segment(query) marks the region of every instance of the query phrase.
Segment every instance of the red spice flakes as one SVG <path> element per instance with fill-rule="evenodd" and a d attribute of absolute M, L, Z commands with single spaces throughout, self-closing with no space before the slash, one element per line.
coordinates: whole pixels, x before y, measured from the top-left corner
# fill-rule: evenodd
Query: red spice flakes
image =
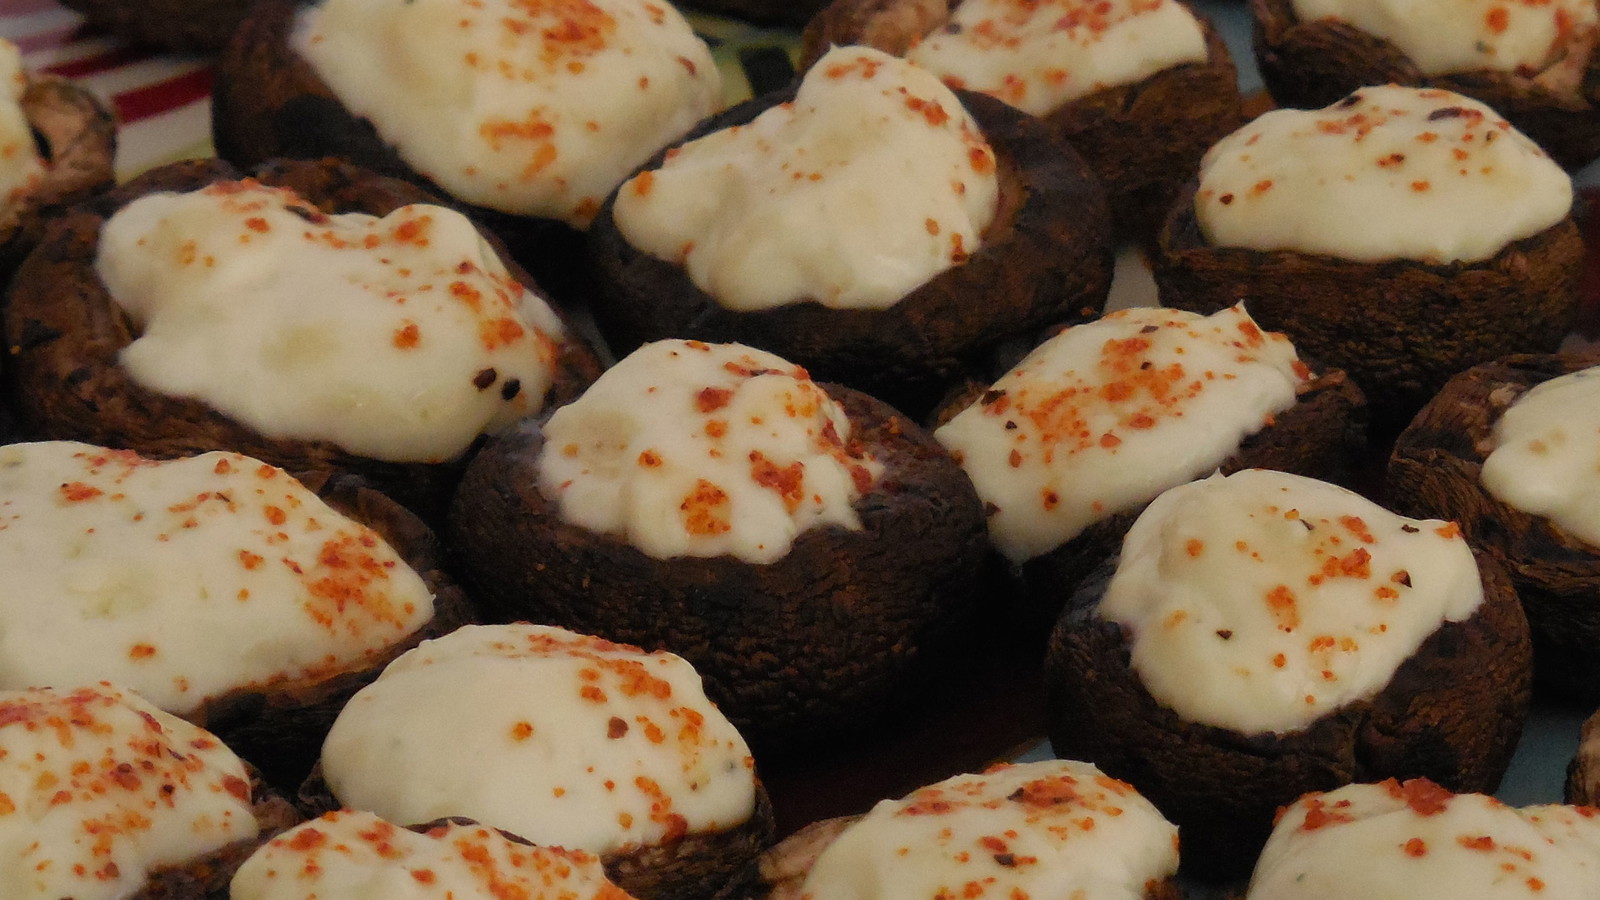
<path fill-rule="evenodd" d="M 1348 800 L 1340 800 L 1330 806 L 1325 803 L 1323 796 L 1318 794 L 1301 801 L 1308 807 L 1299 831 L 1314 831 L 1322 828 L 1354 821 L 1354 817 L 1346 811 L 1351 804 Z"/>
<path fill-rule="evenodd" d="M 792 462 L 786 466 L 780 467 L 759 451 L 751 451 L 749 455 L 751 479 L 759 486 L 777 492 L 782 499 L 787 510 L 792 513 L 798 508 L 804 498 L 804 464 L 799 461 Z"/>
<path fill-rule="evenodd" d="M 152 645 L 145 643 L 139 643 L 134 645 L 130 648 L 129 655 L 130 659 L 137 660 L 143 660 L 151 658 L 157 654 L 157 648 Z"/>
<path fill-rule="evenodd" d="M 1282 652 L 1274 655 L 1271 661 L 1273 666 L 1276 668 L 1284 668 L 1287 664 L 1287 658 Z"/>
<path fill-rule="evenodd" d="M 649 170 L 645 170 L 632 180 L 632 189 L 635 194 L 639 196 L 647 196 L 651 191 L 655 180 L 653 171 Z"/>
<path fill-rule="evenodd" d="M 1427 848 L 1425 842 L 1419 838 L 1413 837 L 1404 843 L 1403 850 L 1408 856 L 1415 858 L 1419 858 L 1427 854 Z"/>
<path fill-rule="evenodd" d="M 1425 180 L 1411 181 L 1411 189 L 1416 192 L 1425 192 L 1431 189 L 1431 185 L 1429 181 Z"/>
<path fill-rule="evenodd" d="M 239 550 L 239 556 L 240 562 L 246 570 L 256 570 L 264 561 L 264 557 L 248 550 Z"/>
<path fill-rule="evenodd" d="M 1287 585 L 1280 584 L 1271 589 L 1265 596 L 1268 607 L 1277 623 L 1277 627 L 1284 632 L 1292 632 L 1300 623 L 1297 607 L 1297 598 Z"/>
<path fill-rule="evenodd" d="M 638 457 L 638 466 L 645 468 L 659 468 L 663 463 L 661 456 L 656 451 L 647 449 L 641 452 Z"/>
<path fill-rule="evenodd" d="M 1485 25 L 1491 33 L 1500 34 L 1505 32 L 1509 24 L 1509 14 L 1507 8 L 1500 6 L 1496 6 L 1489 10 L 1485 17 Z"/>
<path fill-rule="evenodd" d="M 695 487 L 679 506 L 687 533 L 695 535 L 715 535 L 731 531 L 730 504 L 728 494 L 715 484 L 704 479 L 698 479 Z"/>
<path fill-rule="evenodd" d="M 1497 846 L 1492 836 L 1486 835 L 1471 836 L 1467 835 L 1462 835 L 1457 837 L 1457 843 L 1467 849 L 1477 851 L 1493 851 Z"/>
<path fill-rule="evenodd" d="M 1377 166 L 1386 168 L 1398 166 L 1404 162 L 1406 158 L 1404 154 L 1396 152 L 1380 158 L 1377 161 Z"/>
<path fill-rule="evenodd" d="M 950 117 L 947 111 L 937 101 L 914 97 L 908 97 L 905 101 L 906 107 L 913 112 L 921 115 L 930 126 L 939 127 L 946 123 Z"/>
<path fill-rule="evenodd" d="M 1081 803 L 1085 798 L 1076 788 L 1077 780 L 1068 774 L 1031 781 L 1021 787 L 1008 796 L 1008 800 L 1029 806 L 1046 808 L 1067 804 Z"/>
<path fill-rule="evenodd" d="M 430 869 L 408 870 L 412 878 L 421 884 L 428 885 L 434 884 L 436 880 L 436 874 Z"/>
<path fill-rule="evenodd" d="M 940 225 L 936 219 L 930 218 L 925 219 L 925 228 L 928 234 L 932 236 L 937 236 L 940 232 Z"/>
<path fill-rule="evenodd" d="M 59 492 L 66 501 L 75 503 L 89 500 L 103 496 L 103 490 L 81 481 L 75 481 L 59 485 Z"/>
<path fill-rule="evenodd" d="M 534 731 L 532 724 L 526 721 L 519 721 L 513 725 L 510 731 L 513 740 L 519 742 L 526 741 L 533 735 Z"/>
<path fill-rule="evenodd" d="M 1060 499 L 1059 495 L 1056 491 L 1049 489 L 1042 490 L 1042 505 L 1045 510 L 1053 510 L 1059 505 Z"/>
<path fill-rule="evenodd" d="M 407 321 L 401 328 L 395 330 L 392 341 L 394 346 L 399 349 L 406 350 L 416 348 L 420 343 L 420 328 L 416 323 Z"/>
<path fill-rule="evenodd" d="M 1435 530 L 1436 535 L 1448 540 L 1456 539 L 1461 537 L 1461 531 L 1457 523 L 1453 522 L 1449 522 Z"/>
<path fill-rule="evenodd" d="M 628 733 L 629 729 L 628 723 L 620 717 L 613 716 L 609 719 L 607 734 L 608 738 L 613 740 L 620 739 Z"/>
<path fill-rule="evenodd" d="M 974 171 L 982 176 L 991 173 L 995 170 L 995 161 L 991 152 L 983 147 L 971 147 L 968 152 L 969 164 Z"/>
<path fill-rule="evenodd" d="M 1367 527 L 1366 523 L 1360 517 L 1347 515 L 1339 518 L 1337 522 L 1359 541 L 1368 544 L 1374 543 L 1375 539 Z"/>
<path fill-rule="evenodd" d="M 1269 179 L 1263 179 L 1254 184 L 1251 189 L 1251 194 L 1257 196 L 1265 193 L 1273 187 L 1273 181 Z"/>
<path fill-rule="evenodd" d="M 1204 552 L 1204 542 L 1196 538 L 1192 538 L 1187 540 L 1185 547 L 1187 555 L 1193 558 L 1197 558 Z"/>
<path fill-rule="evenodd" d="M 1110 432 L 1108 432 L 1101 435 L 1098 441 L 1099 446 L 1106 449 L 1113 449 L 1120 445 L 1123 441 L 1118 436 Z"/>
<path fill-rule="evenodd" d="M 700 391 L 696 396 L 696 408 L 703 414 L 709 414 L 724 407 L 730 402 L 734 391 L 725 388 L 707 387 Z"/>
<path fill-rule="evenodd" d="M 1409 779 L 1403 782 L 1391 778 L 1381 783 L 1392 797 L 1404 801 L 1411 810 L 1424 817 L 1434 815 L 1444 811 L 1454 796 L 1452 792 L 1425 778 Z"/>

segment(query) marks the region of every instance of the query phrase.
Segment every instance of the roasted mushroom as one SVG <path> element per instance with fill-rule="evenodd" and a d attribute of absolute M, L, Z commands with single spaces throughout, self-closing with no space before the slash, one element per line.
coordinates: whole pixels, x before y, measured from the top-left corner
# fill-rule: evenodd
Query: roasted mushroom
<path fill-rule="evenodd" d="M 60 0 L 61 4 L 82 14 L 90 23 L 137 44 L 146 44 L 169 50 L 209 52 L 219 51 L 252 8 L 257 0 Z"/>

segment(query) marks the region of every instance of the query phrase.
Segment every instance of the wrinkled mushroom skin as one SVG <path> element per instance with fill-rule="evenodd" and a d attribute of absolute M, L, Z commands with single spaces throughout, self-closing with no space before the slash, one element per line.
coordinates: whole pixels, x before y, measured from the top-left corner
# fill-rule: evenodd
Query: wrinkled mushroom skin
<path fill-rule="evenodd" d="M 354 476 L 314 473 L 300 478 L 335 510 L 375 530 L 423 580 L 434 597 L 434 616 L 415 632 L 350 669 L 318 676 L 238 689 L 212 699 L 187 718 L 215 734 L 234 751 L 257 767 L 269 783 L 291 794 L 311 770 L 333 721 L 350 697 L 375 679 L 389 662 L 424 641 L 437 638 L 479 620 L 478 611 L 445 568 L 444 552 L 434 532 L 417 516 Z"/>
<path fill-rule="evenodd" d="M 82 14 L 93 24 L 136 43 L 181 51 L 216 51 L 224 45 L 238 23 L 246 16 L 256 0 L 59 0 L 61 4 Z"/>
<path fill-rule="evenodd" d="M 1368 397 L 1374 433 L 1396 433 L 1450 377 L 1468 367 L 1511 353 L 1553 351 L 1567 335 L 1578 306 L 1584 251 L 1582 238 L 1570 215 L 1544 232 L 1509 244 L 1489 260 L 1434 264 L 1402 259 L 1370 263 L 1286 250 L 1264 251 L 1211 245 L 1202 235 L 1194 211 L 1192 182 L 1166 223 L 1153 264 L 1162 304 L 1209 314 L 1243 299 L 1262 328 L 1287 333 L 1302 353 L 1347 371 Z"/>
<path fill-rule="evenodd" d="M 310 65 L 291 49 L 289 42 L 297 11 L 312 0 L 256 0 L 252 12 L 241 24 L 216 64 L 212 96 L 212 138 L 218 156 L 244 170 L 278 158 L 303 159 L 338 158 L 379 174 L 412 182 L 466 213 L 502 239 L 514 258 L 559 300 L 576 299 L 586 277 L 573 262 L 583 259 L 583 234 L 560 220 L 510 214 L 455 199 L 426 175 L 410 167 L 378 133 L 372 121 L 352 113 Z"/>
<path fill-rule="evenodd" d="M 41 181 L 0 222 L 0 274 L 7 278 L 45 232 L 46 223 L 63 208 L 111 187 L 115 181 L 114 162 L 116 140 L 114 116 L 92 92 L 65 79 L 30 75 L 21 100 L 23 112 L 35 134 L 45 168 Z"/>
<path fill-rule="evenodd" d="M 1299 21 L 1289 0 L 1249 0 L 1254 26 L 1254 51 L 1265 85 L 1280 106 L 1315 109 L 1330 105 L 1360 87 L 1390 83 L 1444 89 L 1478 99 L 1493 108 L 1542 147 L 1563 167 L 1574 171 L 1600 155 L 1600 54 L 1590 55 L 1576 84 L 1561 90 L 1536 78 L 1488 69 L 1426 77 L 1409 57 L 1392 43 L 1337 20 Z"/>
<path fill-rule="evenodd" d="M 692 900 L 745 898 L 756 880 L 758 860 L 774 839 L 775 822 L 767 789 L 758 779 L 756 785 L 756 806 L 746 821 L 718 831 L 691 831 L 663 843 L 623 849 L 599 856 L 608 878 L 637 900 Z M 344 808 L 344 804 L 332 793 L 319 764 L 313 768 L 296 795 L 297 806 L 311 818 Z M 407 825 L 415 830 L 426 830 L 432 823 Z M 522 837 L 506 834 L 514 840 L 523 841 Z"/>
<path fill-rule="evenodd" d="M 261 831 L 256 837 L 230 843 L 198 858 L 178 865 L 164 866 L 152 870 L 144 884 L 125 900 L 217 900 L 228 897 L 229 885 L 237 869 L 261 846 L 278 834 L 300 823 L 304 819 L 285 796 L 261 780 L 259 774 L 251 770 L 250 781 L 253 812 Z"/>
<path fill-rule="evenodd" d="M 805 367 L 817 380 L 836 381 L 877 396 L 916 416 L 930 408 L 949 385 L 973 369 L 1004 339 L 1057 322 L 1079 321 L 1099 311 L 1109 290 L 1114 261 L 1104 193 L 1079 157 L 1029 118 L 991 97 L 957 92 L 996 152 L 1001 197 L 995 219 L 968 260 L 933 277 L 887 309 L 832 309 L 812 300 L 756 311 L 730 311 L 694 284 L 681 265 L 645 254 L 626 242 L 612 216 L 616 193 L 608 199 L 590 230 L 590 247 L 601 288 L 592 301 L 596 319 L 612 347 L 620 356 L 642 343 L 668 337 L 751 344 Z M 793 100 L 793 89 L 742 104 L 702 123 L 685 140 L 748 122 L 770 107 Z M 659 168 L 669 148 L 644 165 L 645 170 Z"/>
<path fill-rule="evenodd" d="M 1492 446 L 1492 430 L 1501 413 L 1525 391 L 1552 378 L 1600 363 L 1600 354 L 1581 355 L 1514 356 L 1472 368 L 1453 379 L 1398 438 L 1387 471 L 1387 493 L 1396 509 L 1412 514 L 1456 520 L 1470 543 L 1508 569 L 1530 620 L 1539 686 L 1591 705 L 1600 702 L 1600 611 L 1595 602 L 1600 583 L 1600 550 L 1561 533 L 1546 519 L 1517 510 L 1490 495 L 1481 485 L 1481 466 Z"/>
<path fill-rule="evenodd" d="M 185 456 L 216 449 L 240 452 L 296 472 L 354 471 L 425 514 L 441 513 L 463 463 L 389 463 L 356 456 L 329 442 L 267 437 L 196 400 L 157 393 L 134 382 L 118 363 L 118 353 L 138 336 L 134 324 L 109 295 L 94 269 L 101 226 L 116 210 L 144 194 L 159 191 L 189 191 L 243 176 L 218 160 L 196 160 L 160 168 L 72 210 L 53 222 L 46 239 L 24 262 L 10 292 L 4 316 L 10 355 L 6 366 L 7 390 L 25 430 L 41 438 L 74 440 L 137 451 L 151 457 Z M 280 162 L 258 168 L 252 176 L 266 185 L 291 187 L 326 213 L 363 212 L 382 215 L 409 203 L 438 201 L 416 187 L 331 160 L 320 162 Z M 569 328 L 547 402 L 558 403 L 577 395 L 600 372 L 597 357 Z M 527 275 L 512 265 L 511 274 L 527 285 Z"/>
<path fill-rule="evenodd" d="M 1485 602 L 1468 620 L 1442 624 L 1400 668 L 1387 686 L 1371 699 L 1351 703 L 1300 731 L 1251 735 L 1186 721 L 1151 697 L 1129 664 L 1129 642 L 1120 626 L 1101 619 L 1096 610 L 1112 568 L 1108 564 L 1070 600 L 1052 636 L 1045 669 L 1051 745 L 1058 756 L 1094 762 L 1110 776 L 1130 782 L 1181 829 L 1184 873 L 1205 879 L 1232 879 L 1247 874 L 1271 829 L 1277 809 L 1311 790 L 1326 791 L 1347 783 L 1425 776 L 1457 792 L 1494 792 L 1508 764 L 1528 710 L 1531 676 L 1527 623 L 1506 573 L 1491 558 L 1479 554 Z"/>
<path fill-rule="evenodd" d="M 1600 712 L 1586 719 L 1580 731 L 1579 744 L 1573 759 L 1569 762 L 1564 790 L 1564 803 L 1587 806 L 1600 806 Z"/>
<path fill-rule="evenodd" d="M 1150 242 L 1186 180 L 1194 174 L 1206 149 L 1243 123 L 1235 66 L 1223 38 L 1207 19 L 1196 14 L 1206 35 L 1207 61 L 1170 67 L 1133 84 L 1106 88 L 1071 101 L 1040 117 L 1048 130 L 1067 141 L 1081 155 L 1105 187 L 1118 238 Z M 901 56 L 925 36 L 942 27 L 961 1 L 953 0 L 948 6 L 941 0 L 836 0 L 806 27 L 802 40 L 802 58 L 808 65 L 833 45 L 864 44 Z"/>
<path fill-rule="evenodd" d="M 1244 438 L 1237 450 L 1217 467 L 1223 475 L 1246 469 L 1272 469 L 1348 485 L 1365 452 L 1366 438 L 1365 400 L 1359 388 L 1341 371 L 1316 368 L 1313 380 L 1302 386 L 1295 405 L 1277 416 L 1261 430 Z M 1039 634 L 1048 634 L 1069 596 L 1107 559 L 1118 554 L 1124 537 L 1144 507 L 1111 516 L 1088 527 L 1075 538 L 1021 565 L 1029 612 Z"/>
<path fill-rule="evenodd" d="M 655 559 L 622 540 L 566 523 L 538 486 L 537 458 L 543 443 L 540 425 L 534 421 L 491 441 L 467 469 L 449 518 L 449 540 L 474 597 L 496 621 L 531 620 L 684 656 L 704 677 L 708 694 L 759 752 L 783 753 L 816 746 L 884 715 L 961 636 L 975 610 L 987 542 L 980 503 L 964 473 L 931 437 L 880 401 L 831 384 L 825 390 L 842 404 L 852 423 L 852 441 L 859 441 L 886 467 L 883 476 L 855 504 L 862 530 L 813 527 L 797 536 L 788 554 L 771 564 L 755 565 L 730 557 Z"/>

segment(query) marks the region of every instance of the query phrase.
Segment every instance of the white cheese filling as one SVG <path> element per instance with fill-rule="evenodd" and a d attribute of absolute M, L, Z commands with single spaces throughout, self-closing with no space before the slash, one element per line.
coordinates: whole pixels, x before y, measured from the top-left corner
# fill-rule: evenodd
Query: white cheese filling
<path fill-rule="evenodd" d="M 854 504 L 882 473 L 883 465 L 851 441 L 851 423 L 841 407 L 799 368 L 772 354 L 742 345 L 670 340 L 644 345 L 606 372 L 578 400 L 555 411 L 543 427 L 544 445 L 538 460 L 540 491 L 558 505 L 563 520 L 594 532 L 617 535 L 653 558 L 730 555 L 758 565 L 781 559 L 801 532 L 818 527 L 861 528 Z"/>
<path fill-rule="evenodd" d="M 1261 250 L 1289 250 L 1363 261 L 1412 259 L 1435 264 L 1488 259 L 1508 244 L 1547 230 L 1568 215 L 1574 198 L 1571 178 L 1538 147 L 1485 104 L 1447 91 L 1390 86 L 1364 88 L 1322 110 L 1279 109 L 1264 114 L 1214 145 L 1202 160 L 1195 211 L 1204 236 L 1213 245 Z"/>
<path fill-rule="evenodd" d="M 23 67 L 21 51 L 14 43 L 0 38 L 0 222 L 13 216 L 19 204 L 36 189 L 44 174 L 44 165 L 39 155 L 31 127 L 21 104 L 27 85 L 27 76 Z"/>
<path fill-rule="evenodd" d="M 1020 2 L 1016 0 L 962 0 L 945 27 L 930 34 L 910 50 L 906 58 L 936 74 L 951 85 L 990 94 L 1033 115 L 1042 116 L 1071 101 L 1097 91 L 1134 83 L 1179 64 L 1204 62 L 1208 54 L 1203 28 L 1193 14 L 1176 0 L 1050 0 L 1046 2 Z"/>
<path fill-rule="evenodd" d="M 1591 897 L 1600 878 L 1600 814 L 1592 808 L 1554 805 L 1515 808 L 1481 794 L 1455 794 L 1419 778 L 1402 783 L 1354 784 L 1330 792 L 1308 794 L 1284 810 L 1256 865 L 1246 900 L 1309 900 L 1332 897 L 1360 897 L 1369 900 L 1529 900 Z"/>
<path fill-rule="evenodd" d="M 1100 605 L 1101 618 L 1124 626 L 1130 643 L 1131 666 L 1151 695 L 1185 719 L 1247 734 L 1294 732 L 1348 703 L 1375 695 L 1388 684 L 1396 669 L 1443 623 L 1468 619 L 1484 601 L 1475 559 L 1454 523 L 1400 517 L 1341 487 L 1281 472 L 1248 470 L 1175 487 L 1154 500 L 1126 535 L 1117 568 Z"/>
<path fill-rule="evenodd" d="M 744 739 L 704 695 L 698 673 L 683 659 L 665 652 L 652 653 L 547 626 L 468 626 L 401 655 L 373 684 L 358 692 L 337 718 L 325 742 L 320 762 L 328 785 L 343 805 L 370 810 L 392 823 L 418 824 L 449 816 L 465 816 L 536 842 L 597 853 L 657 844 L 684 834 L 737 827 L 753 814 L 755 793 L 753 762 Z"/>
<path fill-rule="evenodd" d="M 1585 58 L 1600 12 L 1593 0 L 1293 0 L 1292 7 L 1298 20 L 1335 19 L 1393 43 L 1413 61 L 1425 76 L 1486 69 L 1536 74 L 1581 43 Z"/>
<path fill-rule="evenodd" d="M 188 715 L 209 698 L 237 689 L 358 669 L 429 621 L 434 600 L 423 581 L 373 530 L 345 518 L 283 471 L 242 455 L 215 452 L 187 459 L 160 461 L 82 444 L 58 442 L 0 446 L 0 570 L 8 573 L 0 587 L 0 688 L 115 680 L 168 711 Z"/>
<path fill-rule="evenodd" d="M 214 736 L 106 682 L 74 689 L 41 688 L 0 693 L 0 883 L 8 900 L 122 900 L 143 887 L 151 870 L 188 863 L 235 841 L 255 838 L 259 827 L 252 810 L 248 775 L 243 763 Z"/>
<path fill-rule="evenodd" d="M 1207 316 L 1178 310 L 1140 307 L 1112 313 L 1095 322 L 1068 328 L 1038 347 L 973 404 L 935 432 L 935 437 L 957 456 L 989 510 L 989 532 L 995 547 L 1017 564 L 1058 547 L 1098 520 L 1136 508 L 1167 488 L 1213 471 L 1247 437 L 1295 402 L 1297 388 L 1310 376 L 1284 335 L 1260 331 L 1241 305 Z"/>
<path fill-rule="evenodd" d="M 1518 510 L 1548 519 L 1557 529 L 1591 546 L 1600 547 L 1600 441 L 1600 366 L 1577 371 L 1542 383 L 1523 393 L 1494 424 L 1494 448 L 1484 461 L 1480 476 L 1483 486 L 1494 497 Z"/>
<path fill-rule="evenodd" d="M 1089 763 L 1058 760 L 997 767 L 981 774 L 959 775 L 915 791 L 900 800 L 880 802 L 824 850 L 805 879 L 802 893 L 817 900 L 923 900 L 946 897 L 1135 898 L 1147 896 L 1148 886 L 1174 876 L 1178 863 L 1178 830 L 1129 785 L 1106 776 Z"/>
<path fill-rule="evenodd" d="M 895 57 L 865 47 L 839 47 L 826 54 L 807 73 L 794 100 L 766 111 L 748 124 L 719 131 L 674 149 L 661 167 L 641 173 L 623 186 L 613 207 L 617 228 L 632 245 L 650 255 L 682 265 L 693 282 L 725 308 L 754 311 L 810 299 L 830 308 L 889 308 L 913 289 L 974 253 L 996 210 L 998 194 L 994 152 L 956 97 L 934 76 Z"/>
<path fill-rule="evenodd" d="M 347 809 L 333 812 L 289 830 L 264 845 L 239 868 L 231 882 L 229 900 L 508 900 L 628 900 L 628 896 L 607 879 L 598 857 L 585 852 L 517 843 L 487 826 L 450 821 L 419 833 L 395 826 L 368 812 Z"/>
<path fill-rule="evenodd" d="M 110 295 L 141 327 L 141 333 L 120 355 L 119 362 L 139 385 L 171 395 L 195 398 L 269 436 L 334 442 L 351 453 L 389 461 L 442 461 L 461 455 L 478 435 L 540 410 L 551 382 L 562 325 L 544 301 L 515 281 L 469 220 L 447 208 L 412 204 L 381 218 L 363 214 L 324 216 L 292 192 L 245 180 L 183 194 L 159 193 L 138 199 L 113 215 L 102 230 L 95 266 Z"/>
<path fill-rule="evenodd" d="M 558 219 L 585 229 L 606 196 L 635 168 L 721 105 L 721 77 L 709 50 L 674 7 L 664 0 L 408 0 L 402 4 L 359 0 L 323 0 L 302 11 L 290 43 L 352 112 L 371 121 L 380 135 L 412 167 L 458 198 L 504 212 Z"/>

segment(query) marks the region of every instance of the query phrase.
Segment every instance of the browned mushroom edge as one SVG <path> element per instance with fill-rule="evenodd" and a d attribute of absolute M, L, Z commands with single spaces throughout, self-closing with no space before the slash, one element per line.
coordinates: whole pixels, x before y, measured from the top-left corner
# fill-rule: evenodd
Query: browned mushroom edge
<path fill-rule="evenodd" d="M 35 75 L 29 76 L 20 104 L 34 135 L 45 169 L 38 184 L 0 222 L 0 282 L 9 278 L 26 253 L 41 239 L 47 222 L 65 207 L 112 187 L 115 178 L 116 125 L 112 114 L 93 92 L 64 78 Z"/>
<path fill-rule="evenodd" d="M 257 849 L 277 835 L 300 823 L 302 817 L 286 796 L 264 783 L 255 771 L 250 769 L 250 785 L 253 813 L 260 830 L 256 837 L 233 842 L 197 858 L 176 864 L 156 867 L 149 872 L 146 881 L 126 900 L 210 900 L 227 897 L 228 887 L 235 872 Z"/>

